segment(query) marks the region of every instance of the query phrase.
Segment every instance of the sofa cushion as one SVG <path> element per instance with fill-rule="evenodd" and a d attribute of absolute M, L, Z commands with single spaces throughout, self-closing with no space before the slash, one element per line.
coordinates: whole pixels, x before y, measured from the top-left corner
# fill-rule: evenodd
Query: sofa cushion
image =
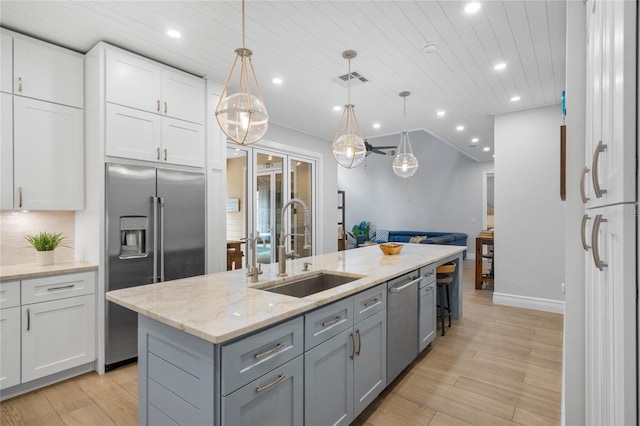
<path fill-rule="evenodd" d="M 416 235 L 418 236 L 414 236 L 409 239 L 409 243 L 417 244 L 421 243 L 428 238 L 427 237 L 426 235 Z"/>
<path fill-rule="evenodd" d="M 387 230 L 376 230 L 375 233 L 374 241 L 380 243 L 384 243 L 389 242 L 389 231 Z"/>
<path fill-rule="evenodd" d="M 454 234 L 444 234 L 446 235 L 438 236 L 430 236 L 429 240 L 431 240 L 429 242 L 433 244 L 447 244 L 452 242 L 456 240 L 456 238 L 452 235 Z"/>

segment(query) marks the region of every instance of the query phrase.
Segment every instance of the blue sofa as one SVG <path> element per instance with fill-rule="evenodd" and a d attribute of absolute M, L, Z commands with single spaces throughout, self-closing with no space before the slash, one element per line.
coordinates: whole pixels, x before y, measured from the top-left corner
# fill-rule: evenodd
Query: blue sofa
<path fill-rule="evenodd" d="M 463 233 L 438 232 L 422 231 L 395 231 L 389 230 L 388 242 L 399 242 L 408 243 L 411 238 L 417 236 L 427 236 L 427 238 L 420 243 L 427 244 L 450 245 L 467 246 L 467 234 Z M 466 258 L 466 249 L 463 253 L 463 258 Z M 376 241 L 380 243 L 384 241 Z"/>

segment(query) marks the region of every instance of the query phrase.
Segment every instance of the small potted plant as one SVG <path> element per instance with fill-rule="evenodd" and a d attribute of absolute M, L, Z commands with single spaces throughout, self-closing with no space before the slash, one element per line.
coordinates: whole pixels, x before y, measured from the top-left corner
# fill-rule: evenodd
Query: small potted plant
<path fill-rule="evenodd" d="M 358 224 L 353 226 L 352 231 L 348 234 L 356 240 L 356 249 L 360 245 L 369 240 L 370 222 L 363 221 Z"/>
<path fill-rule="evenodd" d="M 56 233 L 40 232 L 35 234 L 29 234 L 24 237 L 36 250 L 36 265 L 50 265 L 54 263 L 54 251 L 63 241 L 66 237 L 62 236 L 62 233 Z"/>

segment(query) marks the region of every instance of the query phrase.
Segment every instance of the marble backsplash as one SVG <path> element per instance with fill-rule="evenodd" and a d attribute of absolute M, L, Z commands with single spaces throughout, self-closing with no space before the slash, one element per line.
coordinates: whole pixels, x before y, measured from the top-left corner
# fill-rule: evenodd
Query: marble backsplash
<path fill-rule="evenodd" d="M 24 235 L 43 231 L 57 233 L 62 233 L 65 239 L 62 243 L 69 247 L 58 247 L 55 251 L 55 261 L 70 261 L 74 259 L 74 253 L 73 244 L 75 236 L 75 212 L 71 211 L 24 212 L 8 211 L 0 211 L 0 265 L 13 265 L 35 263 L 35 251 L 24 238 Z"/>

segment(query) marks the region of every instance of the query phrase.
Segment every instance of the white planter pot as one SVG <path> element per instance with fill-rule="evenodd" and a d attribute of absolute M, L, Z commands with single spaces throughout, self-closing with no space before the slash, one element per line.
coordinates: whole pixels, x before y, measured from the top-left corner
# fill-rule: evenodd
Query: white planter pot
<path fill-rule="evenodd" d="M 42 266 L 55 264 L 54 263 L 54 252 L 55 251 L 52 250 L 48 251 L 36 251 L 36 265 Z"/>

